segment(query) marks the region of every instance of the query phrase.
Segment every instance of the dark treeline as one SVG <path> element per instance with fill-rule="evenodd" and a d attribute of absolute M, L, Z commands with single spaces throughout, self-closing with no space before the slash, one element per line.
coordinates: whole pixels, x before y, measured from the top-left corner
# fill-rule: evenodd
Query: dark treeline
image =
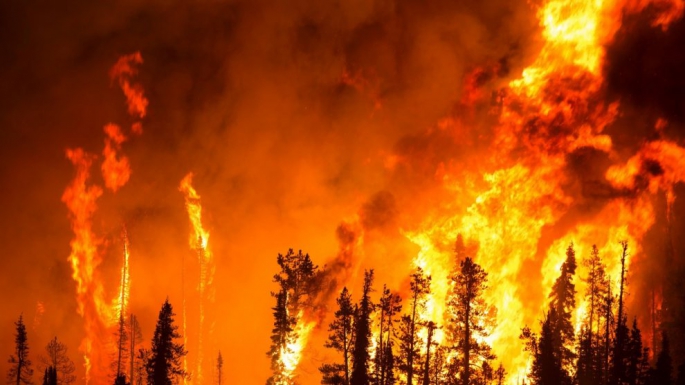
<path fill-rule="evenodd" d="M 182 368 L 182 359 L 187 353 L 182 344 L 175 342 L 181 337 L 174 322 L 174 311 L 167 299 L 161 308 L 149 349 L 139 347 L 143 337 L 136 316 L 131 315 L 127 321 L 120 315 L 115 336 L 116 351 L 112 363 L 112 382 L 116 385 L 166 385 L 177 384 L 181 380 L 190 376 Z M 67 347 L 55 337 L 45 347 L 45 356 L 38 356 L 44 371 L 40 375 L 38 382 L 44 385 L 68 385 L 76 382 L 75 366 L 67 354 Z M 10 367 L 7 378 L 7 384 L 24 385 L 34 384 L 32 362 L 29 358 L 28 338 L 22 315 L 15 324 L 15 351 L 9 358 Z M 220 374 L 223 362 L 219 353 L 217 368 Z M 220 375 L 217 383 L 222 384 Z"/>
<path fill-rule="evenodd" d="M 374 270 L 367 270 L 358 300 L 354 301 L 347 287 L 342 288 L 336 300 L 336 307 L 324 346 L 335 352 L 335 360 L 320 365 L 321 383 L 331 385 L 489 385 L 506 383 L 507 372 L 485 341 L 496 322 L 506 322 L 496 318 L 496 309 L 484 301 L 483 293 L 488 287 L 488 273 L 467 254 L 460 236 L 455 247 L 455 268 L 449 276 L 451 289 L 445 305 L 444 324 L 440 325 L 423 317 L 431 292 L 431 278 L 419 267 L 409 276 L 410 288 L 404 299 L 383 285 L 376 302 L 371 298 L 374 291 Z M 619 277 L 609 277 L 596 246 L 582 262 L 588 275 L 578 278 L 576 254 L 572 244 L 568 246 L 565 259 L 550 293 L 546 310 L 539 324 L 539 333 L 523 324 L 520 338 L 532 362 L 527 379 L 514 379 L 517 383 L 533 385 L 685 385 L 685 362 L 676 368 L 671 359 L 668 334 L 662 332 L 660 349 L 652 355 L 644 344 L 636 318 L 629 319 L 626 309 L 628 244 L 622 241 L 620 252 L 621 273 Z M 277 258 L 281 271 L 274 277 L 280 290 L 271 294 L 277 299 L 273 309 L 274 322 L 269 353 L 273 374 L 266 384 L 296 384 L 295 376 L 284 368 L 283 358 L 297 339 L 297 323 L 303 311 L 317 295 L 317 278 L 321 273 L 307 254 L 290 252 Z M 577 292 L 574 281 L 583 279 L 588 286 L 582 295 L 589 306 L 577 332 L 572 317 L 576 309 Z M 439 332 L 441 336 L 440 344 L 434 339 Z"/>

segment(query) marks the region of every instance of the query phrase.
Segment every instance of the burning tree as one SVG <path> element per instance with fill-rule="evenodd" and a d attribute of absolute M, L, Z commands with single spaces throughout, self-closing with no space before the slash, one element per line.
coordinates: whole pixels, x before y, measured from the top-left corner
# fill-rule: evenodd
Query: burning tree
<path fill-rule="evenodd" d="M 183 370 L 181 360 L 187 353 L 182 344 L 174 342 L 174 340 L 181 337 L 177 331 L 178 327 L 174 323 L 174 318 L 175 314 L 171 305 L 167 299 L 162 306 L 152 340 L 150 355 L 147 361 L 147 379 L 148 385 L 168 385 L 175 384 L 177 379 L 186 377 L 187 373 Z"/>
<path fill-rule="evenodd" d="M 280 285 L 280 291 L 271 294 L 276 298 L 276 305 L 273 309 L 274 325 L 271 338 L 272 344 L 267 354 L 271 359 L 271 367 L 273 375 L 267 380 L 267 384 L 273 384 L 277 385 L 293 383 L 293 372 L 299 362 L 303 342 L 310 329 L 304 326 L 304 309 L 309 305 L 314 289 L 314 279 L 318 270 L 318 266 L 314 265 L 308 254 L 303 254 L 301 250 L 296 254 L 291 248 L 285 255 L 279 254 L 276 261 L 282 270 L 274 276 L 274 281 Z"/>
<path fill-rule="evenodd" d="M 31 362 L 28 357 L 29 349 L 26 329 L 23 322 L 23 318 L 20 314 L 19 320 L 15 322 L 16 331 L 15 332 L 15 354 L 10 356 L 9 360 L 8 360 L 11 365 L 8 375 L 8 383 L 17 385 L 24 384 L 31 384 L 32 382 L 33 369 L 31 367 Z"/>
<path fill-rule="evenodd" d="M 453 285 L 453 292 L 448 304 L 450 316 L 449 322 L 451 323 L 449 331 L 451 340 L 456 342 L 455 348 L 457 356 L 450 371 L 453 379 L 464 385 L 470 385 L 474 379 L 482 377 L 482 364 L 495 358 L 490 347 L 484 339 L 489 336 L 488 325 L 492 320 L 494 309 L 490 308 L 483 299 L 483 292 L 487 287 L 487 273 L 468 256 L 460 264 L 460 270 L 452 277 Z"/>

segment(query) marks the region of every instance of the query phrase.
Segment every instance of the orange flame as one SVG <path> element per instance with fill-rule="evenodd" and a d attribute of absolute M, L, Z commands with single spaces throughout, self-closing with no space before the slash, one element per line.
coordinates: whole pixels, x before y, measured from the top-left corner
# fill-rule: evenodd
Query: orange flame
<path fill-rule="evenodd" d="M 120 57 L 117 62 L 110 71 L 110 78 L 117 81 L 126 96 L 129 114 L 135 117 L 142 118 L 146 116 L 148 101 L 144 95 L 144 91 L 141 85 L 137 83 L 131 83 L 130 78 L 136 75 L 138 72 L 135 66 L 143 63 L 143 59 L 139 51 L 134 53 Z M 143 129 L 139 126 L 134 126 L 133 131 L 141 134 Z"/>
<path fill-rule="evenodd" d="M 188 173 L 181 182 L 179 189 L 185 196 L 185 203 L 192 229 L 189 240 L 189 244 L 192 249 L 197 251 L 198 261 L 200 269 L 200 273 L 198 289 L 200 297 L 199 304 L 199 326 L 196 370 L 195 377 L 198 383 L 203 383 L 203 357 L 204 359 L 203 344 L 205 330 L 204 326 L 205 322 L 205 302 L 212 299 L 208 291 L 211 287 L 214 273 L 212 262 L 212 254 L 208 246 L 209 233 L 203 228 L 201 215 L 202 211 L 200 197 L 192 185 L 193 173 Z"/>

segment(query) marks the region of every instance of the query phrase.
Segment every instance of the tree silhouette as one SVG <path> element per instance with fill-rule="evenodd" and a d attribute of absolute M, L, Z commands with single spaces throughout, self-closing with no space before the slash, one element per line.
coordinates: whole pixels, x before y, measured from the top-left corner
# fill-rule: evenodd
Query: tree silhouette
<path fill-rule="evenodd" d="M 527 348 L 532 354 L 533 360 L 530 376 L 533 385 L 556 385 L 560 384 L 564 375 L 559 355 L 555 354 L 555 349 L 557 349 L 559 343 L 554 339 L 558 336 L 554 332 L 553 320 L 556 319 L 555 309 L 551 308 L 543 321 L 539 338 L 525 327 L 521 336 L 528 341 Z"/>
<path fill-rule="evenodd" d="M 184 349 L 184 345 L 173 341 L 181 337 L 177 331 L 178 327 L 174 323 L 174 314 L 172 306 L 167 299 L 162 306 L 159 315 L 157 323 L 152 340 L 150 354 L 146 365 L 148 385 L 170 385 L 175 383 L 180 378 L 184 378 L 187 374 L 183 371 L 181 360 L 187 353 Z"/>
<path fill-rule="evenodd" d="M 458 354 L 458 359 L 454 360 L 456 366 L 452 370 L 452 376 L 458 378 L 461 385 L 470 385 L 475 377 L 482 374 L 482 362 L 494 359 L 491 348 L 483 339 L 489 335 L 489 324 L 492 320 L 494 309 L 489 308 L 482 296 L 483 292 L 487 287 L 487 273 L 468 256 L 460 264 L 460 268 L 457 273 L 452 276 L 453 291 L 448 304 L 450 315 L 450 327 L 451 339 L 456 342 L 456 350 Z M 480 374 L 473 372 L 480 370 Z"/>
<path fill-rule="evenodd" d="M 626 360 L 629 352 L 628 347 L 629 330 L 627 324 L 627 318 L 624 309 L 625 266 L 625 261 L 627 257 L 628 244 L 625 240 L 620 243 L 622 247 L 621 262 L 621 272 L 619 288 L 618 307 L 616 326 L 614 334 L 614 342 L 611 359 L 611 364 L 610 385 L 622 385 L 626 380 Z"/>
<path fill-rule="evenodd" d="M 550 307 L 555 310 L 549 313 L 551 331 L 554 335 L 553 342 L 553 353 L 561 364 L 562 371 L 562 375 L 560 384 L 571 384 L 571 378 L 569 371 L 573 364 L 575 358 L 575 354 L 572 349 L 574 342 L 574 327 L 572 321 L 572 314 L 575 307 L 575 296 L 576 292 L 573 280 L 577 266 L 573 244 L 570 244 L 566 251 L 566 258 L 561 267 L 560 275 L 554 283 L 550 297 Z"/>
<path fill-rule="evenodd" d="M 314 265 L 308 254 L 303 254 L 301 250 L 296 253 L 291 249 L 284 255 L 278 253 L 277 262 L 281 269 L 279 273 L 274 275 L 274 282 L 279 283 L 279 291 L 271 295 L 276 298 L 276 305 L 273 309 L 274 323 L 271 339 L 272 343 L 267 354 L 271 360 L 272 376 L 267 380 L 267 384 L 275 384 L 289 383 L 293 380 L 287 377 L 282 357 L 289 352 L 289 344 L 297 340 L 298 336 L 295 331 L 299 316 L 304 308 L 310 305 L 311 295 L 314 290 L 315 277 L 319 267 Z"/>
<path fill-rule="evenodd" d="M 144 361 L 140 361 L 136 355 L 136 349 L 138 345 L 142 342 L 142 333 L 137 318 L 133 313 L 129 317 L 129 332 L 130 334 L 128 350 L 129 350 L 128 355 L 130 359 L 130 367 L 129 378 L 132 385 L 136 376 L 136 368 L 146 363 Z"/>
<path fill-rule="evenodd" d="M 33 369 L 31 367 L 31 361 L 28 356 L 29 352 L 29 348 L 26 329 L 24 324 L 22 314 L 15 323 L 15 350 L 13 355 L 11 355 L 8 361 L 10 364 L 10 368 L 8 374 L 8 383 L 17 385 L 24 384 L 31 384 L 32 382 Z"/>
<path fill-rule="evenodd" d="M 57 385 L 57 372 L 55 368 L 51 366 L 49 366 L 49 367 L 45 369 L 43 380 L 43 385 Z"/>
<path fill-rule="evenodd" d="M 217 357 L 216 365 L 217 375 L 217 384 L 220 385 L 222 384 L 223 376 L 223 365 L 224 363 L 222 355 L 220 351 L 219 350 Z"/>
<path fill-rule="evenodd" d="M 411 296 L 409 300 L 409 313 L 402 316 L 400 324 L 400 335 L 399 339 L 400 343 L 400 355 L 399 353 L 400 362 L 399 369 L 406 374 L 407 385 L 412 385 L 415 370 L 420 371 L 419 359 L 421 346 L 418 334 L 421 325 L 419 312 L 425 308 L 426 297 L 430 292 L 430 285 L 431 277 L 425 275 L 422 269 L 419 266 L 411 276 L 410 287 Z"/>
<path fill-rule="evenodd" d="M 372 287 L 374 273 L 372 269 L 365 272 L 362 296 L 358 305 L 355 318 L 355 338 L 353 350 L 353 366 L 350 381 L 351 385 L 370 385 L 369 366 L 369 349 L 371 341 L 371 314 L 374 309 L 374 305 L 371 300 L 370 295 Z"/>
<path fill-rule="evenodd" d="M 48 367 L 53 367 L 56 372 L 58 385 L 68 385 L 76 381 L 75 370 L 75 366 L 67 354 L 68 348 L 55 337 L 47 344 L 46 349 L 47 357 L 41 357 L 42 364 Z"/>
<path fill-rule="evenodd" d="M 379 301 L 378 308 L 380 310 L 379 321 L 379 330 L 377 342 L 377 352 L 375 356 L 375 374 L 376 384 L 381 385 L 385 385 L 394 383 L 394 364 L 395 358 L 392 351 L 392 338 L 396 315 L 401 311 L 401 299 L 398 295 L 393 293 L 384 285 L 381 297 Z"/>
<path fill-rule="evenodd" d="M 329 325 L 329 334 L 324 346 L 335 350 L 342 355 L 342 363 L 330 364 L 323 364 L 320 370 L 324 376 L 325 383 L 331 384 L 338 383 L 349 385 L 350 381 L 350 364 L 351 360 L 352 346 L 354 339 L 354 311 L 350 294 L 345 286 L 336 301 L 339 309 L 334 314 L 335 318 Z"/>
<path fill-rule="evenodd" d="M 661 350 L 657 358 L 656 365 L 652 378 L 652 384 L 659 385 L 672 385 L 672 360 L 670 354 L 670 349 L 669 340 L 667 334 L 663 331 Z"/>
<path fill-rule="evenodd" d="M 127 384 L 125 372 L 125 361 L 128 357 L 128 347 L 129 333 L 123 313 L 120 313 L 119 316 L 117 329 L 115 333 L 115 339 L 117 350 L 117 354 L 116 359 L 113 363 L 115 378 L 115 385 L 125 385 Z"/>

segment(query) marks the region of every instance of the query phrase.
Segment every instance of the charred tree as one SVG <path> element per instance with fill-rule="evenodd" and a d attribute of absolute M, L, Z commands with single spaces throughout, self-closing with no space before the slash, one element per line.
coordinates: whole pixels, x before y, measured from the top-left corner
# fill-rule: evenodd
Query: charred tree
<path fill-rule="evenodd" d="M 651 383 L 657 385 L 672 385 L 672 373 L 673 371 L 669 340 L 665 331 L 662 335 L 662 339 L 661 350 L 658 356 L 655 369 L 653 373 Z"/>
<path fill-rule="evenodd" d="M 353 366 L 350 381 L 351 385 L 370 385 L 369 365 L 370 361 L 369 349 L 371 341 L 371 315 L 374 309 L 374 305 L 371 300 L 370 295 L 372 290 L 373 276 L 373 270 L 364 271 L 365 273 L 362 296 L 358 305 L 355 318 L 355 338 L 353 350 Z"/>
<path fill-rule="evenodd" d="M 410 289 L 411 295 L 409 313 L 402 316 L 400 327 L 400 335 L 399 339 L 400 343 L 400 362 L 399 369 L 406 374 L 407 385 L 412 385 L 415 371 L 420 372 L 419 358 L 421 354 L 420 339 L 418 335 L 419 331 L 422 326 L 419 313 L 425 308 L 426 297 L 430 292 L 430 287 L 431 277 L 424 274 L 423 270 L 419 267 L 411 276 Z"/>
<path fill-rule="evenodd" d="M 389 380 L 394 380 L 394 357 L 392 352 L 392 348 L 388 349 L 391 344 L 396 315 L 401 311 L 401 299 L 398 295 L 393 293 L 384 285 L 378 307 L 380 312 L 379 319 L 379 334 L 377 340 L 377 352 L 375 358 L 375 380 L 377 385 L 387 385 Z"/>
<path fill-rule="evenodd" d="M 56 373 L 58 385 L 68 385 L 76 381 L 75 370 L 75 366 L 67 354 L 68 349 L 66 345 L 62 343 L 56 337 L 47 344 L 46 348 L 47 358 L 41 357 L 42 363 L 47 367 L 53 367 Z"/>
<path fill-rule="evenodd" d="M 326 364 L 322 365 L 319 369 L 323 375 L 326 384 L 341 383 L 345 385 L 349 385 L 350 381 L 350 377 L 352 345 L 354 340 L 354 310 L 349 292 L 345 286 L 336 301 L 338 306 L 334 316 L 334 320 L 330 323 L 328 328 L 329 334 L 324 346 L 335 350 L 341 354 L 342 363 Z"/>
<path fill-rule="evenodd" d="M 489 345 L 483 339 L 489 335 L 489 325 L 492 321 L 494 309 L 490 308 L 485 302 L 482 295 L 487 286 L 487 273 L 468 256 L 460 264 L 460 270 L 452 276 L 453 285 L 453 292 L 448 304 L 450 315 L 450 323 L 451 339 L 456 342 L 455 348 L 458 354 L 458 358 L 455 362 L 456 366 L 452 371 L 462 385 L 469 385 L 473 383 L 472 379 L 482 375 L 482 368 L 481 373 L 473 373 L 483 367 L 481 363 L 489 361 L 495 358 Z"/>
<path fill-rule="evenodd" d="M 57 385 L 57 372 L 55 368 L 51 366 L 45 369 L 42 385 Z"/>
<path fill-rule="evenodd" d="M 217 356 L 216 365 L 216 370 L 217 372 L 216 377 L 217 381 L 217 385 L 222 385 L 223 375 L 223 367 L 224 363 L 221 351 L 219 351 Z"/>
<path fill-rule="evenodd" d="M 142 342 L 142 333 L 136 316 L 132 314 L 129 317 L 129 331 L 130 335 L 128 347 L 128 353 L 130 360 L 130 364 L 129 379 L 132 385 L 136 381 L 134 381 L 136 373 L 136 367 L 141 365 L 137 362 L 136 351 L 137 346 Z"/>
<path fill-rule="evenodd" d="M 620 243 L 622 247 L 621 262 L 621 274 L 619 284 L 618 309 L 617 314 L 616 327 L 614 333 L 614 343 L 611 357 L 611 361 L 610 385 L 621 385 L 626 382 L 626 360 L 628 356 L 628 346 L 629 330 L 627 326 L 627 318 L 624 309 L 625 273 L 625 261 L 627 257 L 628 244 L 625 240 Z"/>
<path fill-rule="evenodd" d="M 271 359 L 271 369 L 273 374 L 266 383 L 284 383 L 283 373 L 285 369 L 283 364 L 282 357 L 287 352 L 288 346 L 288 342 L 293 332 L 293 328 L 296 321 L 294 317 L 290 316 L 287 308 L 288 296 L 286 290 L 282 289 L 276 295 L 276 304 L 273 308 L 274 325 L 271 336 L 271 347 L 268 353 Z"/>
<path fill-rule="evenodd" d="M 115 335 L 115 340 L 117 348 L 117 354 L 115 362 L 113 364 L 115 376 L 115 385 L 126 385 L 126 375 L 124 374 L 125 366 L 125 361 L 127 358 L 129 348 L 128 343 L 129 339 L 128 334 L 128 330 L 124 316 L 120 313 L 117 328 Z"/>
<path fill-rule="evenodd" d="M 187 353 L 184 348 L 183 344 L 174 341 L 182 336 L 177 332 L 178 328 L 174 323 L 174 318 L 175 314 L 171 305 L 167 299 L 162 306 L 152 340 L 150 354 L 146 365 L 148 385 L 171 385 L 187 376 L 182 367 L 182 359 Z"/>
<path fill-rule="evenodd" d="M 31 384 L 32 382 L 33 369 L 31 367 L 31 361 L 29 358 L 29 348 L 27 334 L 22 315 L 19 318 L 15 323 L 15 347 L 14 354 L 10 356 L 9 360 L 10 368 L 8 374 L 8 383 L 17 385 L 26 384 Z"/>
<path fill-rule="evenodd" d="M 424 361 L 423 378 L 421 384 L 424 385 L 430 385 L 430 379 L 431 357 L 431 348 L 433 344 L 433 335 L 437 327 L 433 321 L 429 321 L 426 325 L 427 331 L 427 338 L 425 351 L 424 356 Z"/>
<path fill-rule="evenodd" d="M 561 384 L 565 375 L 559 355 L 554 352 L 558 349 L 559 342 L 554 339 L 559 337 L 554 331 L 554 321 L 556 316 L 554 308 L 551 308 L 543 321 L 539 339 L 528 331 L 528 335 L 526 337 L 530 340 L 529 345 L 533 355 L 533 362 L 531 372 L 532 385 L 554 385 Z M 526 333 L 526 329 L 524 329 L 524 336 Z"/>

